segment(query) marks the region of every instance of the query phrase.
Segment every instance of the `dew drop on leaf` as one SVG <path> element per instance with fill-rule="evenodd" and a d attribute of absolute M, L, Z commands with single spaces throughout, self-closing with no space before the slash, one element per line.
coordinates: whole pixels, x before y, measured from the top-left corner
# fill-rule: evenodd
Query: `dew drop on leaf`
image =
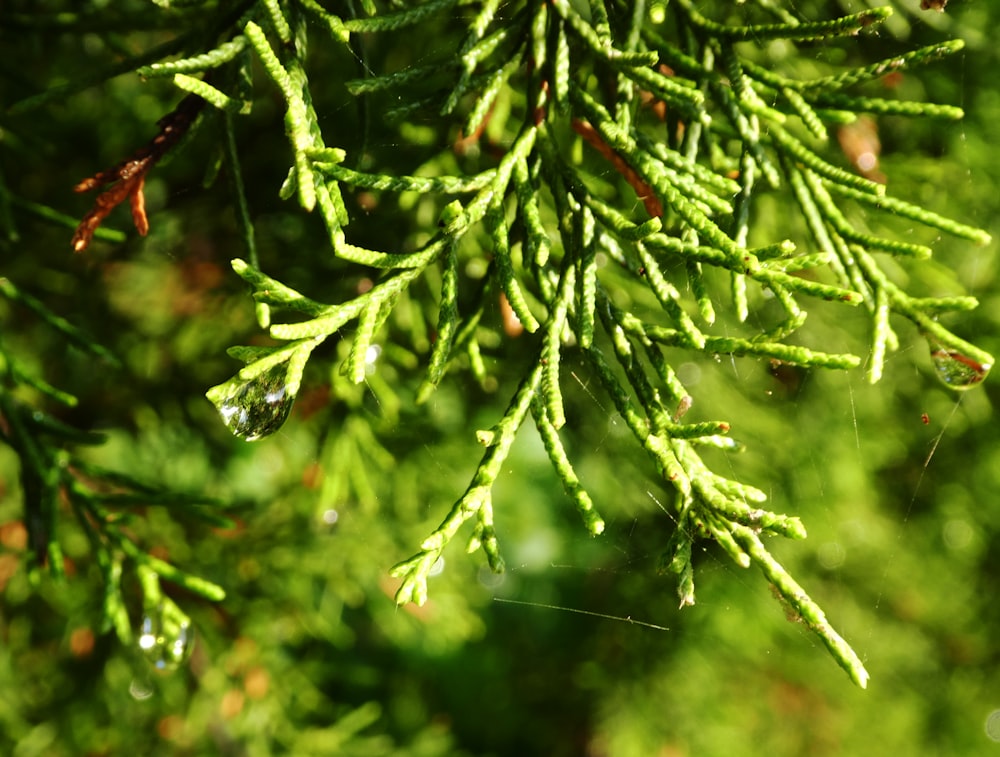
<path fill-rule="evenodd" d="M 145 613 L 141 621 L 137 641 L 140 652 L 157 671 L 168 672 L 175 670 L 189 658 L 194 642 L 194 630 L 188 618 L 177 612 L 171 612 L 167 605 L 161 604 Z"/>
<path fill-rule="evenodd" d="M 992 366 L 988 364 L 983 364 L 962 353 L 931 341 L 931 357 L 938 377 L 945 385 L 954 390 L 967 390 L 981 383 L 987 376 Z"/>
<path fill-rule="evenodd" d="M 213 401 L 228 429 L 236 436 L 248 441 L 254 441 L 273 433 L 281 427 L 287 418 L 294 402 L 294 396 L 289 393 L 286 381 L 287 365 L 279 364 L 257 377 L 239 385 L 235 391 L 222 399 Z"/>

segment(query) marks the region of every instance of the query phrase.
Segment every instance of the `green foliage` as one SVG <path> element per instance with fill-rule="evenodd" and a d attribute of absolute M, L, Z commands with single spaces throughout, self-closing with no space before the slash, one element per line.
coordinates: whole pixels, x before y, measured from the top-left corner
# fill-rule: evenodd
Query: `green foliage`
<path fill-rule="evenodd" d="M 491 261 L 479 301 L 493 291 L 507 302 L 519 327 L 544 337 L 502 421 L 478 436 L 487 450 L 468 489 L 416 555 L 392 568 L 403 579 L 396 602 L 425 602 L 431 569 L 465 522 L 475 521 L 469 551 L 482 548 L 492 569 L 503 571 L 490 494 L 516 435 L 534 401 L 541 410 L 534 414 L 556 470 L 577 501 L 590 530 L 598 535 L 605 526 L 562 449 L 558 430 L 565 422 L 558 368 L 564 351 L 582 355 L 676 497 L 676 529 L 663 562 L 681 580 L 681 605 L 694 603 L 690 543 L 700 536 L 712 537 L 744 568 L 755 562 L 862 687 L 868 675 L 804 590 L 785 573 L 756 535 L 762 530 L 802 538 L 801 522 L 758 508 L 765 495 L 754 489 L 709 472 L 694 445 L 717 440 L 730 426 L 723 422 L 679 424 L 679 406 L 691 403 L 662 351 L 662 345 L 718 353 L 766 355 L 789 365 L 852 367 L 862 360 L 790 346 L 785 340 L 806 322 L 800 297 L 864 304 L 872 315 L 869 377 L 877 382 L 887 353 L 899 347 L 889 314 L 900 313 L 913 321 L 933 340 L 935 355 L 973 371 L 963 379 L 950 371 L 949 383 L 978 384 L 993 359 L 942 327 L 932 315 L 968 301 L 908 296 L 870 255 L 874 250 L 926 259 L 931 250 L 858 230 L 838 209 L 830 191 L 881 207 L 885 186 L 832 165 L 815 151 L 815 140 L 825 141 L 824 110 L 838 110 L 838 122 L 858 111 L 956 118 L 961 110 L 841 94 L 866 80 L 934 60 L 961 49 L 960 41 L 925 49 L 836 76 L 804 80 L 772 74 L 736 49 L 739 40 L 811 40 L 856 33 L 881 22 L 888 8 L 816 23 L 718 24 L 680 1 L 668 22 L 648 16 L 642 2 L 629 15 L 616 12 L 616 29 L 600 2 L 592 6 L 589 18 L 567 3 L 499 7 L 488 2 L 472 18 L 456 59 L 442 61 L 441 69 L 462 71 L 440 108 L 444 116 L 464 113 L 465 133 L 476 139 L 490 110 L 494 138 L 510 146 L 489 173 L 424 178 L 340 170 L 346 151 L 328 153 L 303 68 L 307 56 L 303 27 L 293 10 L 268 3 L 266 19 L 280 42 L 280 57 L 262 27 L 248 20 L 242 29 L 248 43 L 287 104 L 286 124 L 294 159 L 284 191 L 309 212 L 319 203 L 333 253 L 344 260 L 385 271 L 371 289 L 345 302 L 324 307 L 238 261 L 233 264 L 268 308 L 294 309 L 309 319 L 270 324 L 272 338 L 295 341 L 250 363 L 236 380 L 209 392 L 234 432 L 247 439 L 275 430 L 295 395 L 307 355 L 351 321 L 358 320 L 344 372 L 357 384 L 366 378 L 366 357 L 406 290 L 425 271 L 444 260 L 482 259 L 484 243 Z M 375 251 L 346 242 L 342 186 L 428 194 L 475 193 L 443 207 L 439 230 L 411 252 Z M 728 271 L 738 322 L 751 316 L 747 281 L 774 295 L 784 314 L 760 319 L 774 325 L 742 338 L 711 339 L 687 313 L 666 268 L 676 260 L 685 264 L 685 280 L 700 302 L 700 316 L 711 327 L 717 316 L 704 269 Z M 754 198 L 764 185 L 774 190 L 789 184 L 815 243 L 825 255 L 803 261 L 789 239 L 748 248 Z M 476 331 L 461 326 L 481 319 L 481 309 L 464 314 L 456 303 L 468 285 L 455 275 L 455 262 L 446 262 L 437 319 L 442 336 L 426 388 L 437 384 L 460 355 L 453 341 L 456 330 L 470 334 L 466 349 L 481 351 Z M 450 11 L 454 3 L 427 4 L 385 16 L 346 22 L 310 5 L 331 30 L 393 33 Z M 628 190 L 609 185 L 601 169 L 571 156 L 574 130 L 614 165 L 652 217 L 633 220 L 613 206 L 627 203 Z M 894 199 L 886 209 L 981 243 L 990 235 Z M 237 44 L 158 68 L 158 73 L 203 70 L 231 61 Z M 276 378 L 281 403 L 249 400 L 253 380 L 287 360 L 284 378 Z M 613 302 L 646 287 L 659 305 L 659 315 L 636 315 Z M 352 91 L 396 91 L 410 80 L 392 76 L 359 82 Z M 663 99 L 666 119 L 652 119 L 641 111 L 641 93 L 651 91 Z M 789 273 L 829 268 L 835 284 Z M 598 279 L 598 249 L 620 272 Z M 614 92 L 613 113 L 598 98 L 601 85 Z M 425 109 L 435 95 L 400 98 Z M 554 235 L 540 221 L 542 212 L 556 219 Z M 664 61 L 673 68 L 671 77 L 650 67 Z M 790 119 L 800 118 L 807 133 L 799 136 Z"/>
<path fill-rule="evenodd" d="M 205 211 L 180 200 L 164 208 L 165 181 L 145 168 L 138 181 L 118 164 L 119 202 L 128 196 L 139 228 L 144 185 L 151 207 L 149 240 L 121 255 L 122 233 L 96 228 L 88 292 L 105 288 L 135 320 L 125 327 L 159 349 L 113 334 L 114 352 L 56 314 L 101 323 L 88 308 L 58 303 L 52 278 L 39 301 L 11 282 L 31 281 L 26 262 L 7 272 L 3 294 L 52 332 L 43 347 L 12 346 L 4 339 L 3 440 L 17 454 L 20 498 L 33 562 L 59 578 L 72 527 L 86 538 L 75 559 L 92 561 L 103 584 L 103 607 L 92 612 L 161 668 L 174 667 L 190 653 L 192 617 L 210 644 L 228 650 L 230 682 L 204 675 L 204 693 L 255 698 L 254 669 L 234 642 L 273 635 L 308 661 L 297 664 L 268 646 L 264 661 L 272 681 L 291 675 L 289 696 L 308 714 L 301 723 L 263 697 L 260 706 L 280 722 L 270 747 L 308 753 L 388 753 L 391 746 L 364 734 L 388 709 L 413 753 L 447 753 L 452 742 L 409 699 L 375 685 L 367 663 L 352 662 L 348 651 L 377 645 L 365 635 L 386 632 L 409 657 L 440 654 L 488 632 L 464 595 L 473 577 L 453 563 L 438 577 L 451 541 L 461 534 L 495 574 L 519 564 L 533 538 L 543 538 L 560 518 L 560 486 L 593 536 L 578 552 L 599 564 L 602 544 L 625 517 L 648 525 L 640 550 L 677 582 L 681 608 L 695 604 L 694 576 L 707 544 L 741 568 L 757 565 L 792 618 L 816 635 L 860 687 L 869 672 L 796 578 L 804 557 L 783 557 L 767 535 L 804 539 L 804 510 L 791 517 L 763 507 L 796 463 L 762 410 L 746 412 L 732 388 L 708 376 L 718 359 L 800 376 L 863 367 L 877 383 L 917 336 L 945 385 L 962 390 L 982 383 L 993 357 L 955 334 L 977 299 L 958 293 L 930 260 L 939 231 L 984 246 L 990 234 L 935 211 L 937 197 L 889 190 L 871 166 L 837 154 L 828 135 L 864 123 L 868 115 L 955 121 L 959 107 L 889 97 L 877 86 L 888 75 L 946 61 L 964 48 L 960 39 L 854 61 L 858 47 L 883 47 L 887 7 L 830 19 L 801 18 L 769 4 L 457 2 L 366 4 L 283 2 L 126 4 L 58 15 L 6 12 L 5 20 L 41 33 L 94 29 L 103 60 L 47 87 L 16 86 L 5 143 L 32 142 L 27 122 L 38 109 L 82 102 L 80 122 L 102 123 L 91 137 L 99 160 L 81 149 L 66 186 L 135 149 L 181 91 L 209 105 L 166 155 L 163 171 L 188 176 L 206 165 Z M 57 336 L 112 366 L 138 386 L 117 403 L 71 374 L 51 382 L 85 392 L 116 424 L 147 440 L 135 449 L 116 431 L 102 449 L 76 450 L 104 440 L 88 429 L 107 423 L 50 408 L 81 403 L 47 381 Z M 144 296 L 168 283 L 166 255 L 201 235 L 214 249 L 203 271 L 177 288 L 193 295 L 186 336 L 175 314 L 136 302 L 126 277 L 147 269 Z M 38 239 L 60 239 L 69 216 L 0 183 L 6 246 L 27 222 Z M 443 636 L 436 649 L 379 594 L 431 608 L 448 620 L 428 622 Z M 224 425 L 241 441 L 281 436 L 272 466 L 216 432 Z M 334 680 L 310 655 L 311 638 L 332 648 L 353 673 Z M 438 477 L 405 458 L 425 445 L 448 445 Z M 212 721 L 191 702 L 180 744 L 193 744 Z M 587 455 L 592 440 L 606 433 L 580 408 L 614 418 L 614 443 Z M 622 735 L 610 753 L 649 753 L 655 736 Z M 236 558 L 189 524 L 199 520 L 234 536 Z M 331 568 L 330 521 L 348 507 L 362 515 L 336 533 L 338 565 Z M 222 352 L 245 364 L 206 393 L 224 423 L 196 398 L 227 372 Z M 358 681 L 363 696 L 324 700 L 324 686 Z M 258 591 L 309 630 L 254 608 Z M 503 494 L 541 479 L 533 509 Z M 267 751 L 249 718 L 233 736 Z M 149 417 L 195 427 L 171 440 Z M 775 459 L 765 471 L 733 454 L 746 449 Z M 169 559 L 152 547 L 197 538 Z M 192 465 L 160 470 L 155 451 Z M 249 500 L 280 502 L 265 513 L 243 507 Z M 474 436 L 484 449 L 478 465 L 468 462 Z M 160 121 L 161 137 L 174 136 L 170 113 Z M 153 470 L 152 482 L 116 468 Z M 394 561 L 392 586 L 375 581 Z M 837 51 L 811 61 L 800 49 Z M 227 631 L 219 614 L 245 619 Z"/>
<path fill-rule="evenodd" d="M 127 530 L 147 506 L 162 506 L 188 513 L 215 525 L 228 526 L 230 521 L 211 512 L 214 502 L 200 495 L 188 496 L 139 481 L 92 464 L 74 454 L 75 446 L 101 444 L 106 440 L 102 434 L 80 430 L 37 408 L 19 396 L 25 390 L 35 390 L 38 394 L 64 406 L 77 406 L 78 399 L 52 386 L 21 363 L 20 358 L 0 343 L 0 354 L 4 367 L 4 387 L 0 397 L 0 412 L 4 421 L 3 440 L 20 458 L 20 482 L 28 549 L 27 559 L 35 582 L 41 580 L 36 571 L 45 563 L 54 578 L 65 579 L 65 561 L 60 531 L 68 525 L 61 510 L 64 503 L 86 536 L 104 581 L 103 630 L 113 628 L 124 643 L 132 642 L 132 631 L 122 591 L 123 560 L 130 558 L 143 578 L 143 603 L 147 610 L 162 611 L 166 606 L 179 623 L 190 623 L 172 602 L 159 594 L 160 577 L 215 602 L 225 597 L 223 588 L 187 573 L 137 547 Z M 9 299 L 34 312 L 74 345 L 109 365 L 120 368 L 114 356 L 67 321 L 55 315 L 33 297 L 17 289 L 8 279 L 0 279 L 0 291 Z"/>

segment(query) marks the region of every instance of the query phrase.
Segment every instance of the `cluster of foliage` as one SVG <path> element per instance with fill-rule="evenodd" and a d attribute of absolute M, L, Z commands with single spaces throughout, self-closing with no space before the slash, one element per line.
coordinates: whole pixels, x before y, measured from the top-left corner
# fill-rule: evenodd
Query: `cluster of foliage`
<path fill-rule="evenodd" d="M 254 343 L 227 349 L 245 367 L 206 392 L 226 428 L 242 441 L 260 440 L 318 413 L 328 426 L 318 445 L 321 505 L 379 501 L 379 479 L 392 469 L 399 450 L 373 430 L 397 428 L 419 413 L 433 426 L 435 405 L 450 383 L 470 381 L 482 394 L 507 393 L 506 409 L 475 435 L 484 451 L 465 488 L 412 556 L 393 566 L 395 603 L 423 605 L 447 547 L 469 523 L 468 551 L 482 550 L 493 573 L 505 571 L 493 501 L 499 481 L 518 474 L 513 442 L 532 424 L 556 478 L 590 535 L 605 533 L 607 508 L 573 454 L 576 382 L 609 404 L 648 461 L 642 488 L 654 491 L 667 525 L 658 548 L 660 570 L 676 577 L 681 608 L 692 605 L 698 543 L 711 540 L 741 568 L 757 566 L 794 618 L 813 631 L 859 686 L 868 684 L 866 667 L 812 598 L 771 553 L 765 536 L 806 537 L 801 520 L 765 509 L 766 492 L 716 471 L 742 446 L 684 373 L 682 365 L 731 357 L 763 360 L 772 372 L 860 368 L 874 384 L 907 338 L 890 319 L 901 315 L 927 341 L 936 373 L 953 390 L 982 383 L 994 358 L 950 331 L 941 315 L 976 307 L 974 297 L 911 291 L 904 273 L 925 266 L 938 231 L 983 246 L 991 236 L 888 191 L 865 133 L 866 114 L 955 121 L 961 108 L 881 96 L 876 83 L 959 52 L 961 40 L 938 42 L 855 67 L 803 60 L 797 48 L 841 50 L 877 33 L 891 15 L 885 7 L 814 22 L 765 0 L 710 11 L 691 2 L 465 2 L 453 0 L 335 8 L 309 0 L 162 3 L 50 15 L 6 12 L 7 24 L 68 34 L 93 29 L 113 60 L 8 105 L 11 138 L 29 142 L 32 116 L 124 74 L 145 87 L 168 83 L 159 99 L 180 103 L 156 117 L 160 132 L 138 151 L 117 136 L 99 150 L 118 162 L 75 185 L 78 192 L 101 190 L 91 211 L 76 220 L 0 184 L 0 225 L 9 249 L 20 243 L 19 225 L 40 219 L 83 259 L 112 255 L 127 236 L 101 226 L 126 199 L 137 231 L 155 244 L 160 219 L 145 209 L 159 166 L 201 148 L 209 168 L 206 185 L 234 209 L 231 222 L 244 252 L 233 251 L 231 269 L 249 288 L 257 327 L 215 313 L 218 340 L 243 332 Z M 32 351 L 15 338 L 1 341 L 0 437 L 18 458 L 23 537 L 33 582 L 65 578 L 67 542 L 81 536 L 104 589 L 98 616 L 160 669 L 175 668 L 191 654 L 191 595 L 222 602 L 226 583 L 189 573 L 180 549 L 158 554 L 151 508 L 163 508 L 171 528 L 239 530 L 218 497 L 99 464 L 90 447 L 106 440 L 74 412 L 93 377 L 71 393 L 55 386 L 86 370 L 121 370 L 123 360 L 62 315 L 12 272 L 2 283 L 7 322 L 33 319 L 73 351 L 64 370 L 32 364 Z M 266 206 L 270 194 L 296 204 L 292 231 L 268 225 Z M 855 336 L 808 330 L 806 308 L 855 329 Z M 884 215 L 923 227 L 909 240 L 872 230 Z M 283 154 L 259 161 L 261 123 L 284 143 Z M 348 736 L 378 716 L 362 707 L 342 724 Z M 217 359 L 189 382 L 195 398 L 221 366 Z M 285 255 L 279 248 L 308 234 L 308 254 Z M 437 42 L 429 49 L 400 42 L 414 32 Z M 276 158 L 287 159 L 283 184 L 267 173 Z M 834 348 L 860 334 L 861 348 Z M 127 45 L 114 30 L 136 31 Z M 197 560 L 214 574 L 207 550 Z"/>

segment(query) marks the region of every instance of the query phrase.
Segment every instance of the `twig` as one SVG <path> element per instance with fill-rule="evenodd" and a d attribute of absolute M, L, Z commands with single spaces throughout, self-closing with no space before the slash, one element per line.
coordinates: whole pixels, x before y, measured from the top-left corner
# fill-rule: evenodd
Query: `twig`
<path fill-rule="evenodd" d="M 159 120 L 160 133 L 130 157 L 112 168 L 99 172 L 74 186 L 74 191 L 79 193 L 91 191 L 107 184 L 112 185 L 96 198 L 94 206 L 81 221 L 75 232 L 71 243 L 75 252 L 85 251 L 98 227 L 116 206 L 129 198 L 133 221 L 138 232 L 144 236 L 148 233 L 149 226 L 146 214 L 143 190 L 146 174 L 185 134 L 206 103 L 201 97 L 192 94 L 184 98 L 176 109 Z"/>

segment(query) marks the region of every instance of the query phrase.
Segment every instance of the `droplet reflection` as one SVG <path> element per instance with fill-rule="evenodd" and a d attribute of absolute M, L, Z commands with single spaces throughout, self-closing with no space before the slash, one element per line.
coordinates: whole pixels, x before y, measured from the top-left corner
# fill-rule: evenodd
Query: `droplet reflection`
<path fill-rule="evenodd" d="M 154 690 L 149 681 L 141 678 L 133 678 L 129 686 L 129 693 L 136 701 L 143 701 L 148 699 L 154 694 Z"/>
<path fill-rule="evenodd" d="M 992 365 L 979 363 L 970 357 L 930 340 L 931 357 L 938 377 L 945 385 L 954 390 L 967 390 L 981 383 L 987 377 Z"/>
<path fill-rule="evenodd" d="M 188 618 L 175 611 L 171 613 L 168 605 L 162 604 L 144 614 L 141 622 L 137 642 L 140 651 L 156 671 L 167 672 L 175 670 L 187 660 L 193 648 L 194 638 L 194 630 Z"/>
<path fill-rule="evenodd" d="M 253 379 L 242 384 L 230 395 L 222 399 L 213 401 L 228 429 L 236 436 L 248 441 L 254 441 L 273 433 L 281 427 L 290 413 L 295 397 L 288 392 L 286 381 L 287 365 L 279 364 Z"/>

